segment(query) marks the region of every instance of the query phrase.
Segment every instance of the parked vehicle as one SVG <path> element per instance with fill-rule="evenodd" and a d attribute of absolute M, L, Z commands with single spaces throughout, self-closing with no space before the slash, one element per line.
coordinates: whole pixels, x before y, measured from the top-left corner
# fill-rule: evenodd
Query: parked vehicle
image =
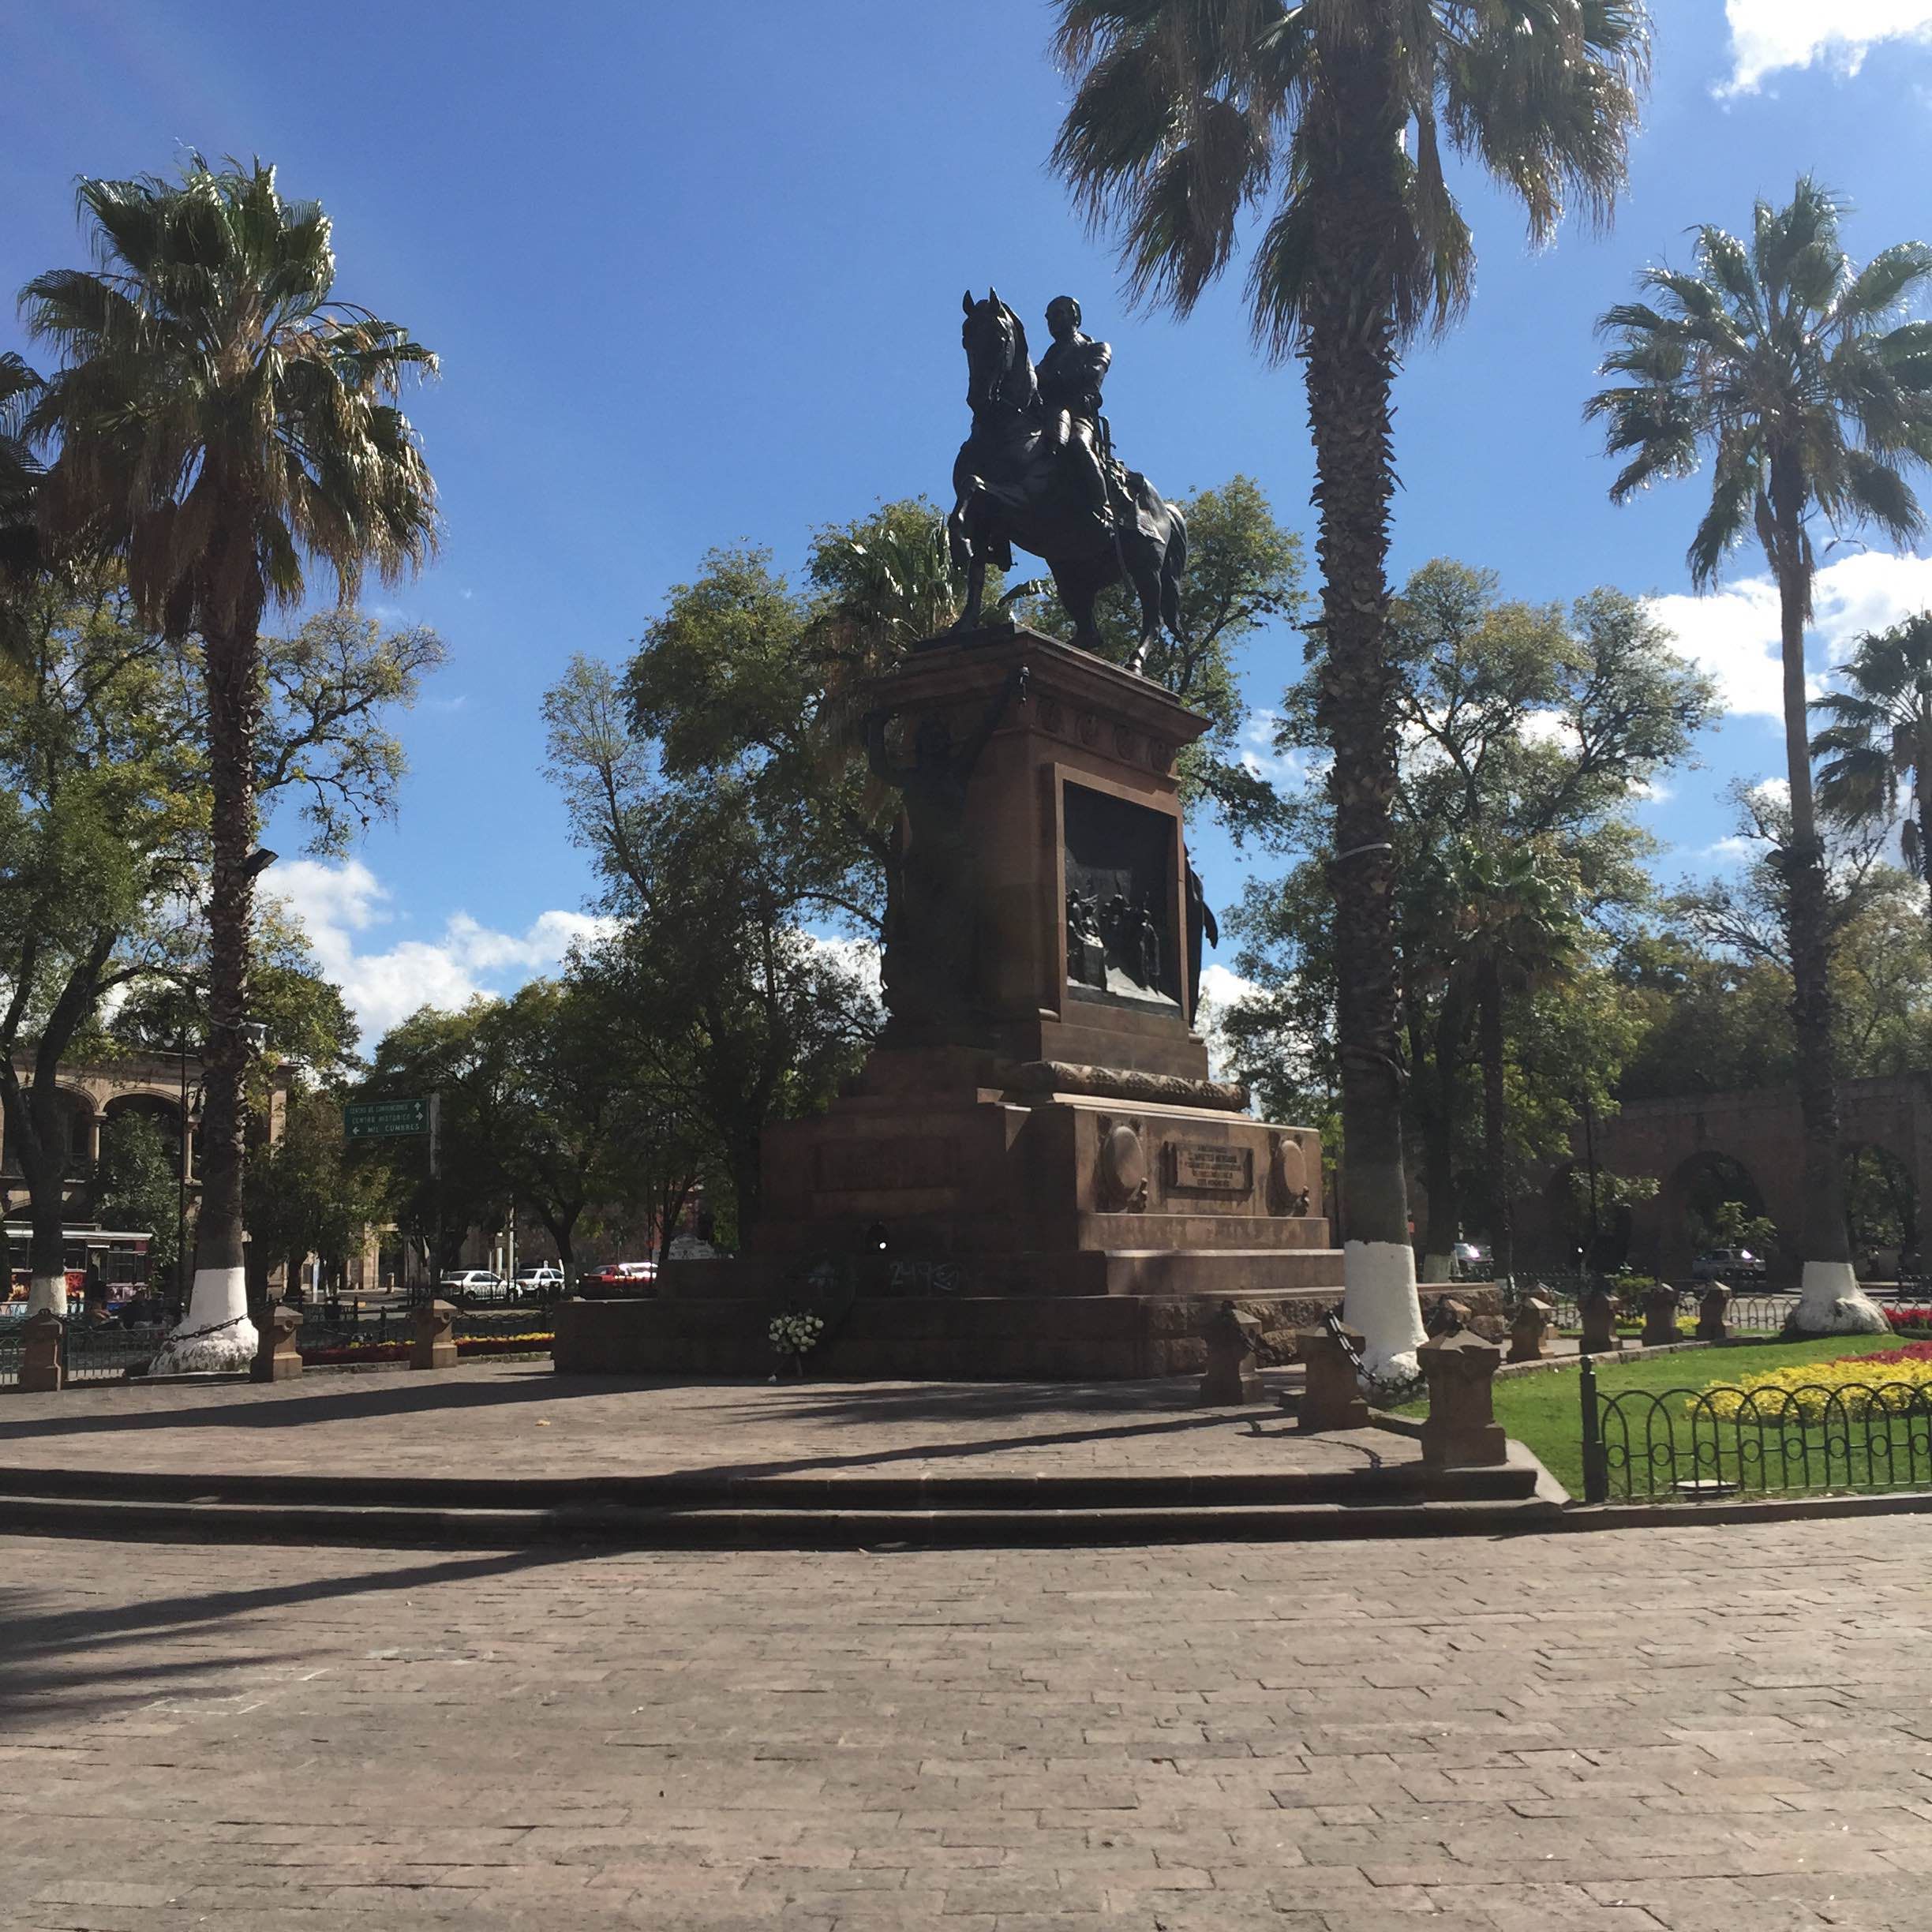
<path fill-rule="evenodd" d="M 613 1261 L 604 1263 L 585 1272 L 581 1282 L 586 1292 L 608 1294 L 615 1293 L 639 1294 L 647 1292 L 654 1282 L 657 1271 L 655 1261 Z"/>
<path fill-rule="evenodd" d="M 507 1291 L 503 1279 L 492 1270 L 472 1269 L 444 1275 L 438 1285 L 439 1296 L 460 1302 L 500 1298 Z"/>
<path fill-rule="evenodd" d="M 1698 1281 L 1723 1281 L 1730 1283 L 1742 1280 L 1762 1282 L 1767 1268 L 1765 1260 L 1744 1248 L 1720 1248 L 1705 1251 L 1694 1257 L 1692 1267 L 1693 1279 Z"/>
<path fill-rule="evenodd" d="M 519 1294 L 541 1297 L 561 1294 L 565 1284 L 564 1271 L 553 1263 L 529 1267 L 519 1271 L 515 1279 L 516 1289 Z"/>
<path fill-rule="evenodd" d="M 1489 1281 L 1493 1276 L 1493 1260 L 1491 1249 L 1485 1244 L 1463 1242 L 1456 1244 L 1451 1251 L 1451 1272 L 1455 1279 L 1470 1281 Z"/>

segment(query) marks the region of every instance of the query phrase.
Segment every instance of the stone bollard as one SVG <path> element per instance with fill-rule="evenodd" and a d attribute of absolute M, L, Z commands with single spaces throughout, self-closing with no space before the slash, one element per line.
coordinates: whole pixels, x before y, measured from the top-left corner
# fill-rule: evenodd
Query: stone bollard
<path fill-rule="evenodd" d="M 17 1386 L 22 1393 L 59 1391 L 66 1381 L 62 1354 L 65 1324 L 51 1309 L 43 1309 L 28 1318 L 23 1325 L 23 1350 Z"/>
<path fill-rule="evenodd" d="M 1323 1327 L 1297 1331 L 1297 1354 L 1305 1365 L 1305 1380 L 1298 1411 L 1298 1427 L 1305 1432 L 1369 1427 L 1369 1409 L 1358 1382 L 1355 1367 L 1338 1339 Z M 1361 1333 L 1345 1327 L 1341 1332 L 1358 1354 L 1366 1339 Z"/>
<path fill-rule="evenodd" d="M 250 1365 L 250 1380 L 270 1383 L 293 1379 L 302 1374 L 303 1363 L 299 1351 L 299 1331 L 304 1318 L 301 1309 L 284 1301 L 272 1303 L 259 1328 L 257 1351 Z"/>
<path fill-rule="evenodd" d="M 1589 1356 L 1617 1352 L 1623 1345 L 1616 1331 L 1616 1297 L 1606 1282 L 1598 1281 L 1578 1297 L 1582 1331 L 1581 1352 Z"/>
<path fill-rule="evenodd" d="M 1643 1302 L 1645 1317 L 1642 1340 L 1644 1347 L 1674 1345 L 1682 1339 L 1677 1329 L 1678 1299 L 1676 1290 L 1668 1284 L 1660 1283 L 1646 1294 Z"/>
<path fill-rule="evenodd" d="M 1726 1284 L 1713 1282 L 1705 1290 L 1699 1300 L 1698 1319 L 1694 1333 L 1698 1340 L 1719 1342 L 1728 1339 L 1728 1307 L 1733 1294 Z"/>
<path fill-rule="evenodd" d="M 1205 1406 L 1233 1406 L 1262 1401 L 1265 1391 L 1257 1365 L 1262 1326 L 1257 1317 L 1239 1311 L 1233 1300 L 1224 1300 L 1204 1326 L 1208 1361 L 1200 1385 L 1200 1400 Z"/>
<path fill-rule="evenodd" d="M 451 1304 L 436 1300 L 417 1305 L 413 1316 L 414 1333 L 410 1361 L 411 1369 L 444 1369 L 456 1366 L 459 1355 L 452 1328 L 456 1310 Z"/>
<path fill-rule="evenodd" d="M 1547 1359 L 1552 1352 L 1547 1343 L 1554 1304 L 1541 1296 L 1533 1294 L 1525 1297 L 1518 1305 L 1511 1330 L 1511 1345 L 1507 1359 L 1511 1363 Z"/>
<path fill-rule="evenodd" d="M 1428 1413 L 1421 1432 L 1424 1462 L 1432 1468 L 1497 1465 L 1507 1461 L 1507 1439 L 1493 1413 L 1493 1376 L 1503 1357 L 1502 1347 L 1467 1330 L 1426 1341 L 1418 1350 L 1418 1359 L 1428 1384 Z"/>

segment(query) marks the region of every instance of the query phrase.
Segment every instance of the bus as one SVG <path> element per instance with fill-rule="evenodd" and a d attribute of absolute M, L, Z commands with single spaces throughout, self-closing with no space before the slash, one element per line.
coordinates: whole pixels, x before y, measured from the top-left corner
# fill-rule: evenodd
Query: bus
<path fill-rule="evenodd" d="M 152 1235 L 150 1232 L 103 1229 L 88 1224 L 63 1229 L 63 1255 L 69 1301 L 77 1307 L 83 1297 L 91 1268 L 105 1287 L 110 1305 L 129 1301 L 148 1286 Z M 13 1264 L 7 1294 L 0 1296 L 0 1318 L 22 1316 L 31 1288 L 31 1273 L 24 1264 L 32 1233 L 28 1223 L 4 1223 L 8 1255 Z"/>

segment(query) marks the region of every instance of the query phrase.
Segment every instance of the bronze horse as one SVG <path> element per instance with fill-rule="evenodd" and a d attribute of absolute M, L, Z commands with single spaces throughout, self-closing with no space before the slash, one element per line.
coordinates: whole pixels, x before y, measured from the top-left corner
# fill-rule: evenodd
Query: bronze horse
<path fill-rule="evenodd" d="M 1010 569 L 1014 545 L 1043 559 L 1075 627 L 1073 642 L 1091 649 L 1099 644 L 1093 614 L 1099 592 L 1124 578 L 1131 582 L 1140 605 L 1142 634 L 1129 668 L 1138 673 L 1163 623 L 1180 638 L 1178 586 L 1187 556 L 1185 522 L 1178 507 L 1163 500 L 1140 472 L 1116 471 L 1106 516 L 1097 515 L 1068 474 L 1064 451 L 1048 447 L 1036 377 L 1020 319 L 991 290 L 983 301 L 965 294 L 962 337 L 968 364 L 972 432 L 959 452 L 953 474 L 957 502 L 946 522 L 952 556 L 968 576 L 968 602 L 957 628 L 971 631 L 979 621 L 987 564 Z"/>

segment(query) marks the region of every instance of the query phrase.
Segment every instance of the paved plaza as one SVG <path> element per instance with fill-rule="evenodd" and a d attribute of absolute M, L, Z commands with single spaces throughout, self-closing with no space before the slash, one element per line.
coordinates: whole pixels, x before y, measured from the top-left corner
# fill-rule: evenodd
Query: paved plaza
<path fill-rule="evenodd" d="M 721 1476 L 1253 1474 L 1334 1471 L 1416 1462 L 1414 1440 L 1374 1429 L 1305 1436 L 1272 1402 L 1244 1410 L 1203 1410 L 1193 1377 L 1076 1385 L 1016 1383 L 665 1383 L 554 1375 L 547 1362 L 474 1363 L 437 1374 L 313 1372 L 289 1383 L 78 1385 L 57 1395 L 7 1395 L 0 1403 L 0 1469 L 122 1466 L 150 1471 L 490 1477 L 590 1477 L 702 1471 Z M 1270 1372 L 1273 1387 L 1298 1383 L 1298 1371 Z"/>
<path fill-rule="evenodd" d="M 239 1548 L 0 1539 L 1 1926 L 50 1928 L 412 1926 L 919 1927 L 991 1932 L 1083 1924 L 1140 1932 L 1776 1932 L 1825 1926 L 1920 1932 L 1932 1918 L 1932 1524 L 1913 1518 L 1522 1538 L 1057 1552 L 597 1556 Z"/>

